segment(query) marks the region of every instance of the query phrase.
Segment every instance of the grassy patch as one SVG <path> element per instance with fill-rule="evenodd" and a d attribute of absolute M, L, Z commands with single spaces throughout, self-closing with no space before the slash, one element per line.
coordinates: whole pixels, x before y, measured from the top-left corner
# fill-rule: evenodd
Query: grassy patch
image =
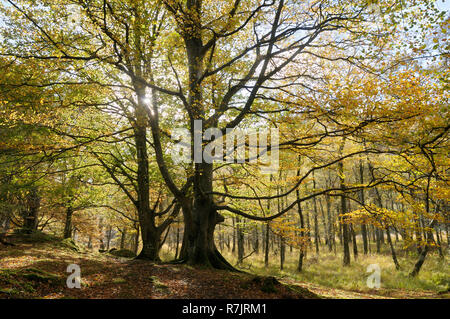
<path fill-rule="evenodd" d="M 112 283 L 117 284 L 123 284 L 128 282 L 123 278 L 119 277 L 118 278 L 114 278 L 112 279 Z"/>
<path fill-rule="evenodd" d="M 52 242 L 56 242 L 60 240 L 60 239 L 50 234 L 39 231 L 34 231 L 30 233 L 27 233 L 27 230 L 23 229 L 15 229 L 14 235 L 15 239 L 21 242 L 30 243 L 39 243 Z"/>
<path fill-rule="evenodd" d="M 67 248 L 72 250 L 76 252 L 80 252 L 80 250 L 78 246 L 76 244 L 74 240 L 70 238 L 65 238 L 67 239 L 62 239 L 59 243 L 61 247 Z"/>
<path fill-rule="evenodd" d="M 160 279 L 156 276 L 151 276 L 150 279 L 152 283 L 154 288 L 156 289 L 160 289 L 165 290 L 163 289 L 168 289 L 169 287 L 160 281 Z"/>
<path fill-rule="evenodd" d="M 26 269 L 0 269 L 0 283 L 2 287 L 0 291 L 0 295 L 6 295 L 7 297 L 18 298 L 22 298 L 31 297 L 36 291 L 39 285 L 43 284 L 53 286 L 58 286 L 62 284 L 63 280 L 59 277 L 57 275 L 33 268 L 28 268 Z"/>
<path fill-rule="evenodd" d="M 449 256 L 442 259 L 435 253 L 429 254 L 418 277 L 414 278 L 409 277 L 409 273 L 417 259 L 415 252 L 403 251 L 398 246 L 399 258 L 402 270 L 396 270 L 387 247 L 379 254 L 369 254 L 365 256 L 360 252 L 357 260 L 352 257 L 350 267 L 343 267 L 343 258 L 338 246 L 338 252 L 321 251 L 318 256 L 312 252 L 308 252 L 308 256 L 304 261 L 303 272 L 297 273 L 298 251 L 294 249 L 291 253 L 287 248 L 284 269 L 280 271 L 279 255 L 271 254 L 269 267 L 264 267 L 264 254 L 254 254 L 244 261 L 242 269 L 260 276 L 290 279 L 332 288 L 347 290 L 358 292 L 390 296 L 393 291 L 417 293 L 424 292 L 437 293 L 447 291 L 450 285 L 450 279 Z M 367 278 L 372 274 L 367 272 L 367 267 L 372 264 L 378 264 L 381 269 L 381 288 L 375 290 L 367 287 Z M 223 254 L 227 260 L 236 263 L 236 257 L 226 250 Z M 371 251 L 376 251 L 374 246 Z"/>
<path fill-rule="evenodd" d="M 135 253 L 131 251 L 126 249 L 121 249 L 123 250 L 115 250 L 108 252 L 112 255 L 117 257 L 130 258 L 134 258 L 136 257 Z"/>

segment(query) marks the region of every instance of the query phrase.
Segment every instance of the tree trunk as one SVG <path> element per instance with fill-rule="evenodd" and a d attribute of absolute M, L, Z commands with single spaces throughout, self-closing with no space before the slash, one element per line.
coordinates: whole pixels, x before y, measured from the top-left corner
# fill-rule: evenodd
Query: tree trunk
<path fill-rule="evenodd" d="M 269 247 L 270 233 L 270 224 L 268 223 L 266 223 L 265 236 L 265 259 L 264 257 L 265 265 L 266 269 L 269 265 L 269 253 L 270 245 Z"/>
<path fill-rule="evenodd" d="M 255 228 L 253 232 L 253 248 L 256 254 L 259 254 L 259 235 L 258 228 Z"/>
<path fill-rule="evenodd" d="M 440 233 L 438 228 L 436 225 L 435 229 L 436 233 L 437 246 L 440 258 L 443 259 L 444 257 L 444 256 L 441 243 Z"/>
<path fill-rule="evenodd" d="M 24 222 L 23 227 L 26 233 L 31 233 L 37 230 L 38 226 L 38 213 L 40 206 L 40 200 L 41 200 L 36 187 L 32 187 L 27 195 L 26 200 L 26 208 L 23 213 Z"/>
<path fill-rule="evenodd" d="M 318 213 L 317 202 L 316 197 L 313 198 L 314 218 L 314 231 L 315 245 L 316 255 L 319 255 L 319 232 L 318 217 Z M 313 188 L 315 192 L 316 187 L 316 183 L 314 171 L 313 172 Z"/>
<path fill-rule="evenodd" d="M 240 224 L 240 220 L 241 219 L 237 218 L 237 224 L 236 228 L 237 238 L 238 262 L 237 260 L 238 265 L 241 265 L 243 261 L 244 255 L 244 234 L 242 230 L 242 225 Z"/>
<path fill-rule="evenodd" d="M 378 229 L 375 230 L 376 238 L 376 249 L 378 254 L 382 253 L 381 252 L 381 236 L 380 232 L 382 232 Z"/>
<path fill-rule="evenodd" d="M 232 230 L 233 228 L 232 237 L 232 254 L 233 252 L 233 255 L 236 250 L 236 230 L 235 217 L 233 217 L 232 220 Z"/>
<path fill-rule="evenodd" d="M 427 231 L 425 236 L 426 240 L 426 245 L 422 249 L 421 253 L 419 254 L 419 258 L 414 267 L 412 271 L 408 276 L 415 277 L 419 274 L 430 248 L 430 244 L 432 244 L 432 235 L 431 231 Z M 433 228 L 434 226 L 435 221 L 432 221 L 431 225 L 428 227 Z M 429 210 L 428 207 L 427 210 Z"/>
<path fill-rule="evenodd" d="M 180 229 L 179 225 L 177 225 L 176 238 L 176 245 L 175 256 L 174 258 L 175 260 L 178 259 L 179 251 L 180 233 Z"/>
<path fill-rule="evenodd" d="M 363 245 L 364 255 L 368 255 L 368 242 L 367 229 L 366 224 L 363 223 L 361 226 L 361 230 L 363 242 Z M 362 160 L 360 160 L 359 166 L 360 180 L 360 184 L 363 185 L 364 183 L 364 168 Z M 365 204 L 365 198 L 364 189 L 361 189 L 360 193 L 359 193 L 362 206 L 366 205 Z"/>
<path fill-rule="evenodd" d="M 134 203 L 137 211 L 142 242 L 142 249 L 137 258 L 158 262 L 160 261 L 159 255 L 159 251 L 161 247 L 161 236 L 165 229 L 158 228 L 155 223 L 155 213 L 150 206 L 149 164 L 148 156 L 147 135 L 147 129 L 149 125 L 149 120 L 146 107 L 146 93 L 145 86 L 141 83 L 135 80 L 134 86 L 138 100 L 135 110 L 136 121 L 134 127 L 134 136 L 136 148 L 137 170 L 137 199 Z M 142 71 L 136 66 L 137 75 L 140 76 Z M 152 95 L 153 100 L 157 100 L 154 91 Z"/>
<path fill-rule="evenodd" d="M 356 234 L 354 229 L 354 225 L 352 224 L 350 225 L 351 231 L 351 232 L 353 248 L 354 259 L 357 260 L 358 254 L 357 242 L 356 238 Z"/>
<path fill-rule="evenodd" d="M 110 249 L 110 245 L 112 237 L 112 227 L 110 226 L 108 226 L 106 236 L 107 242 L 106 246 L 106 250 L 109 250 Z"/>
<path fill-rule="evenodd" d="M 209 193 L 212 191 L 213 165 L 208 163 L 203 163 L 199 164 L 195 164 L 194 183 L 194 201 L 192 209 L 189 209 L 189 205 L 182 205 L 185 222 L 185 233 L 181 257 L 182 261 L 186 262 L 191 265 L 203 267 L 237 271 L 234 267 L 227 262 L 217 249 L 214 240 L 214 231 L 217 224 L 223 222 L 224 218 L 214 208 L 212 197 Z"/>
<path fill-rule="evenodd" d="M 302 209 L 300 199 L 300 193 L 298 189 L 296 191 L 297 208 L 299 216 L 300 224 L 300 238 L 301 236 L 300 245 L 299 257 L 298 261 L 297 270 L 298 272 L 302 272 L 303 268 L 303 262 L 305 255 L 307 244 L 304 237 L 305 237 L 305 233 L 304 229 L 305 225 Z M 300 177 L 300 167 L 297 171 L 297 177 Z M 299 158 L 299 166 L 301 165 L 300 156 Z"/>
<path fill-rule="evenodd" d="M 280 270 L 283 270 L 284 266 L 285 258 L 285 244 L 284 239 L 281 235 L 279 239 L 280 241 Z"/>
<path fill-rule="evenodd" d="M 121 250 L 125 248 L 125 243 L 127 232 L 126 228 L 124 228 L 121 234 L 120 248 Z"/>
<path fill-rule="evenodd" d="M 340 195 L 341 205 L 341 213 L 342 237 L 343 249 L 344 253 L 343 260 L 343 266 L 350 266 L 350 259 L 349 238 L 350 237 L 349 230 L 349 226 L 346 220 L 347 218 L 343 215 L 347 213 L 347 201 L 344 195 Z M 342 192 L 345 192 L 346 186 L 345 187 L 344 170 L 344 164 L 342 160 L 338 165 L 340 184 L 340 188 Z M 340 147 L 340 154 L 342 155 L 345 143 L 345 138 Z"/>
<path fill-rule="evenodd" d="M 301 204 L 302 203 L 298 202 L 297 207 L 298 207 L 298 211 L 300 222 L 300 229 L 301 227 L 300 234 L 301 240 L 300 245 L 300 249 L 298 262 L 297 271 L 300 272 L 303 270 L 303 261 L 305 256 L 306 242 L 304 237 L 305 235 L 304 229 L 305 225 L 302 210 Z M 297 194 L 297 198 L 301 198 L 300 197 L 298 189 L 296 192 Z"/>
<path fill-rule="evenodd" d="M 138 255 L 139 245 L 140 232 L 140 228 L 139 225 L 136 225 L 136 233 L 134 239 L 134 251 L 135 255 Z"/>
<path fill-rule="evenodd" d="M 392 257 L 396 268 L 398 270 L 402 269 L 401 268 L 399 262 L 398 262 L 394 246 L 392 242 L 391 235 L 389 229 L 389 227 L 386 227 L 387 238 L 389 246 L 390 246 L 391 252 Z"/>
<path fill-rule="evenodd" d="M 331 201 L 330 196 L 327 195 L 325 198 L 326 200 L 327 216 L 328 222 L 328 244 L 329 252 L 332 252 L 333 248 L 334 237 L 333 228 L 333 224 L 331 210 Z"/>
<path fill-rule="evenodd" d="M 72 207 L 68 206 L 66 210 L 66 215 L 64 231 L 63 238 L 66 239 L 71 238 L 72 236 L 72 221 L 73 211 Z"/>

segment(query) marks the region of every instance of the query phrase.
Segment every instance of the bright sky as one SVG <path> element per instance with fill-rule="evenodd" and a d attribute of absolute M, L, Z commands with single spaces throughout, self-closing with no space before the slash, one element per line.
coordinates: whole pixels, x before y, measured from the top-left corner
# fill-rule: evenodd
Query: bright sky
<path fill-rule="evenodd" d="M 436 2 L 439 9 L 442 10 L 447 10 L 447 12 L 450 11 L 450 1 L 448 0 L 437 0 Z"/>

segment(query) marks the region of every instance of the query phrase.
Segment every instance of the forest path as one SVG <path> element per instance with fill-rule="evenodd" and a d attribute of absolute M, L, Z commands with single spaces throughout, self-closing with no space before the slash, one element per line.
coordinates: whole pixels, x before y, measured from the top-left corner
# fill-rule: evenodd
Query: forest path
<path fill-rule="evenodd" d="M 125 299 L 132 298 L 171 299 L 206 299 L 210 298 L 229 299 L 295 299 L 299 298 L 368 299 L 409 298 L 449 298 L 449 294 L 443 295 L 425 291 L 420 292 L 382 289 L 366 292 L 351 291 L 326 287 L 310 283 L 300 282 L 287 278 L 279 279 L 281 285 L 270 277 L 258 277 L 252 274 L 193 268 L 185 265 L 157 264 L 146 261 L 115 257 L 111 255 L 85 251 L 79 252 L 59 243 L 19 243 L 12 247 L 4 247 L 0 245 L 0 298 L 43 298 L 47 299 L 76 298 L 118 298 Z M 81 289 L 67 289 L 66 281 L 69 275 L 66 268 L 72 264 L 79 265 L 81 270 Z"/>

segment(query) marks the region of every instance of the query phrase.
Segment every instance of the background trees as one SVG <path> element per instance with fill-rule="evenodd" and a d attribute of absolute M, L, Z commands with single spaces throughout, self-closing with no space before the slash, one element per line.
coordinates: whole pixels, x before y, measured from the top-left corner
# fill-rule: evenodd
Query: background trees
<path fill-rule="evenodd" d="M 282 268 L 287 247 L 299 249 L 298 270 L 303 270 L 303 260 L 311 250 L 320 255 L 322 241 L 330 251 L 337 251 L 336 237 L 342 245 L 344 266 L 361 252 L 357 242 L 361 233 L 364 255 L 369 253 L 371 234 L 375 236 L 378 251 L 386 239 L 396 266 L 400 269 L 391 232 L 407 241 L 417 241 L 420 255 L 413 274 L 417 273 L 432 244 L 447 217 L 446 176 L 447 125 L 447 50 L 443 38 L 449 23 L 430 1 L 419 1 L 406 8 L 397 1 L 378 1 L 376 9 L 365 1 L 352 2 L 246 1 L 101 1 L 69 0 L 47 1 L 11 0 L 0 6 L 6 24 L 2 26 L 0 106 L 2 110 L 2 190 L 5 206 L 20 213 L 26 229 L 49 228 L 55 211 L 65 238 L 73 237 L 73 231 L 85 224 L 89 246 L 97 235 L 102 242 L 101 249 L 110 248 L 112 238 L 121 236 L 120 247 L 124 247 L 129 230 L 143 239 L 139 257 L 158 262 L 163 240 L 176 241 L 175 257 L 181 262 L 229 270 L 234 267 L 221 255 L 215 241 L 219 237 L 220 251 L 232 236 L 239 264 L 263 243 L 267 264 L 271 242 L 276 239 Z M 227 129 L 276 128 L 280 131 L 280 171 L 265 176 L 258 165 L 241 158 L 243 163 L 198 160 L 210 140 L 203 139 L 201 145 L 191 142 L 192 163 L 176 165 L 170 154 L 178 140 L 172 133 L 177 126 L 187 128 L 193 136 L 203 136 L 207 129 L 216 128 L 226 136 Z M 413 27 L 415 9 L 427 13 L 419 26 Z M 185 231 L 169 226 L 181 213 Z M 216 233 L 218 223 L 231 224 L 232 234 L 222 228 Z M 4 213 L 1 224 L 15 220 L 14 214 Z M 256 146 L 247 142 L 244 157 Z M 233 154 L 237 147 L 234 143 L 224 147 Z M 411 232 L 411 216 L 415 216 L 415 232 Z M 93 234 L 99 226 L 106 236 Z M 97 217 L 87 226 L 84 218 Z M 138 250 L 139 242 L 134 238 L 133 250 Z M 425 41 L 433 33 L 432 44 Z M 39 211 L 47 218 L 39 221 Z M 202 121 L 197 131 L 195 121 Z M 247 219 L 264 224 L 250 224 Z M 74 226 L 73 217 L 80 218 Z"/>

